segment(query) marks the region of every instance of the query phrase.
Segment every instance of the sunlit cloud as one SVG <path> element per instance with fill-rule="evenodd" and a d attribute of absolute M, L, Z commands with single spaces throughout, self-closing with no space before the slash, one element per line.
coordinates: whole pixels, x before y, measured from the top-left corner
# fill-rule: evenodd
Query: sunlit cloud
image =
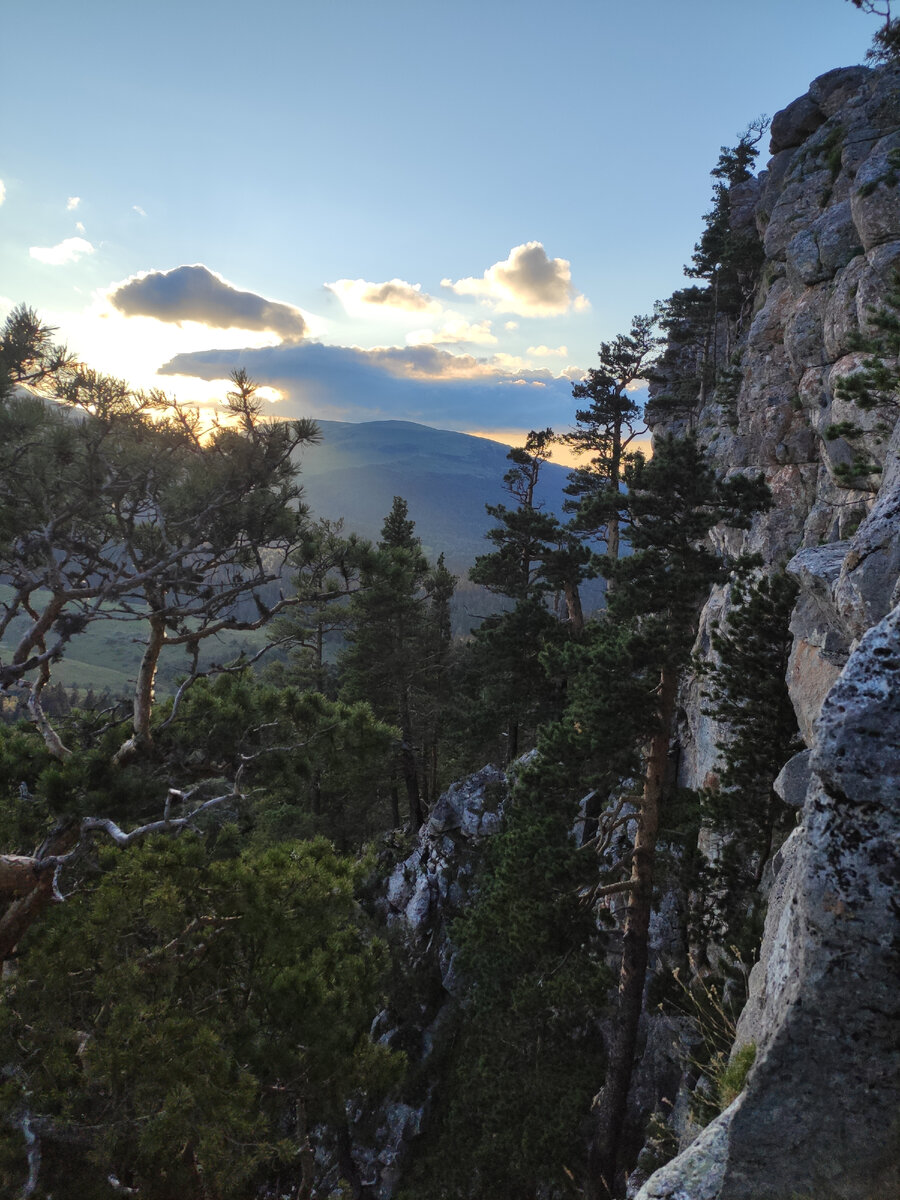
<path fill-rule="evenodd" d="M 583 308 L 588 302 L 574 290 L 569 260 L 548 257 L 542 243 L 534 241 L 514 247 L 506 260 L 497 263 L 485 270 L 481 278 L 469 277 L 458 280 L 442 279 L 441 284 L 456 294 L 482 298 L 500 312 L 509 312 L 524 316 L 547 316 L 565 313 L 573 307 Z"/>
<path fill-rule="evenodd" d="M 544 427 L 549 423 L 567 423 L 572 415 L 571 383 L 545 368 L 536 370 L 518 366 L 513 356 L 497 354 L 484 357 L 451 353 L 431 345 L 365 349 L 306 342 L 262 348 L 221 349 L 178 354 L 159 369 L 160 376 L 192 376 L 207 380 L 222 380 L 237 366 L 243 367 L 255 381 L 277 388 L 286 398 L 278 409 L 280 416 L 307 415 L 344 420 L 407 419 L 454 429 L 472 429 L 488 423 L 493 427 Z"/>
<path fill-rule="evenodd" d="M 0 205 L 2 205 L 5 200 L 6 194 L 6 188 L 4 183 L 2 179 L 0 179 Z"/>
<path fill-rule="evenodd" d="M 81 221 L 77 221 L 75 225 L 76 230 L 81 234 L 85 234 L 85 226 Z"/>
<path fill-rule="evenodd" d="M 255 293 L 241 290 L 201 264 L 179 266 L 165 272 L 157 271 L 142 273 L 112 287 L 109 294 L 110 304 L 125 316 L 142 316 L 179 325 L 187 320 L 218 329 L 236 328 L 255 331 L 270 331 L 286 342 L 297 341 L 308 334 L 308 323 L 300 310 L 288 304 L 268 299 Z"/>
<path fill-rule="evenodd" d="M 504 329 L 507 331 L 516 331 L 519 327 L 519 323 L 511 320 L 504 323 Z"/>
<path fill-rule="evenodd" d="M 78 208 L 81 201 L 81 198 L 77 196 L 72 196 L 67 199 L 66 207 L 68 211 L 73 211 Z"/>
<path fill-rule="evenodd" d="M 145 218 L 147 215 L 146 211 L 139 205 L 136 204 L 132 206 L 132 210 L 140 216 Z"/>
<path fill-rule="evenodd" d="M 375 283 L 360 279 L 341 279 L 325 284 L 326 288 L 334 293 L 341 301 L 348 313 L 355 316 L 371 315 L 372 310 L 391 310 L 404 313 L 439 313 L 442 309 L 441 303 L 422 291 L 420 284 L 412 284 L 396 278 L 382 283 Z"/>
<path fill-rule="evenodd" d="M 491 330 L 491 322 L 487 320 L 475 323 L 469 323 L 463 318 L 448 313 L 448 317 L 437 329 L 427 328 L 413 331 L 406 335 L 406 344 L 412 346 L 434 344 L 495 344 L 498 340 Z"/>
<path fill-rule="evenodd" d="M 551 347 L 541 344 L 542 345 L 528 347 L 526 353 L 538 357 L 559 357 L 564 358 L 568 357 L 569 352 L 567 346 Z"/>
<path fill-rule="evenodd" d="M 159 378 L 157 372 L 160 362 L 209 344 L 213 335 L 221 346 L 236 350 L 271 345 L 277 341 L 277 336 L 269 331 L 254 332 L 241 329 L 218 330 L 213 334 L 208 326 L 189 321 L 180 324 L 166 323 L 148 316 L 125 316 L 111 305 L 105 290 L 96 292 L 87 307 L 76 313 L 48 310 L 41 313 L 45 321 L 58 330 L 57 339 L 68 344 L 83 362 L 100 371 L 125 380 L 133 387 L 147 389 L 161 387 L 181 400 L 208 405 L 222 397 L 227 389 L 228 370 L 223 371 L 220 381 L 202 381 L 192 376 Z"/>
<path fill-rule="evenodd" d="M 88 241 L 81 237 L 67 238 L 53 247 L 45 247 L 31 246 L 29 252 L 31 257 L 45 264 L 56 266 L 77 262 L 82 256 L 95 253 L 95 247 Z"/>

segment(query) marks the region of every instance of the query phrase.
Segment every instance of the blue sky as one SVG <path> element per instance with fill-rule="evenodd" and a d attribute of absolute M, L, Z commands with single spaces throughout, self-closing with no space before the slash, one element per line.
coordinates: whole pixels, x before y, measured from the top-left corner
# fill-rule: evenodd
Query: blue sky
<path fill-rule="evenodd" d="M 270 390 L 275 412 L 351 420 L 403 418 L 457 430 L 509 431 L 569 423 L 572 381 L 592 365 L 597 346 L 679 286 L 710 199 L 709 169 L 753 118 L 779 110 L 825 70 L 861 61 L 878 22 L 842 0 L 643 0 L 477 0 L 438 4 L 428 0 L 160 0 L 146 7 L 109 0 L 44 0 L 38 25 L 32 6 L 7 4 L 4 11 L 3 136 L 0 140 L 0 309 L 22 300 L 38 309 L 87 362 L 143 386 L 161 385 L 185 400 L 211 400 L 238 362 Z"/>

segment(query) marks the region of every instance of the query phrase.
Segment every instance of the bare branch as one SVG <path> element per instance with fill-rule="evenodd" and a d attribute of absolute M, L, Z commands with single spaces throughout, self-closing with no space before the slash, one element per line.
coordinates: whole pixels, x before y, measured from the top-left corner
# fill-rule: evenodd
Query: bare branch
<path fill-rule="evenodd" d="M 637 885 L 634 880 L 631 879 L 615 883 L 599 886 L 594 889 L 591 894 L 591 899 L 595 900 L 599 898 L 632 890 Z"/>

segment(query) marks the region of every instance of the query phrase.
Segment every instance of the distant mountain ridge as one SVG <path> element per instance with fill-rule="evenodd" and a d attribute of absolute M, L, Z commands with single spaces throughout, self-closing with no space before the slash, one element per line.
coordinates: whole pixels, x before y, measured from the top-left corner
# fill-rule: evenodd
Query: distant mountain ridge
<path fill-rule="evenodd" d="M 483 536 L 494 523 L 485 510 L 485 504 L 511 503 L 503 487 L 503 477 L 510 466 L 505 445 L 483 438 L 401 420 L 354 423 L 320 420 L 323 443 L 302 450 L 301 483 L 314 517 L 343 518 L 347 529 L 375 540 L 396 495 L 405 498 L 427 555 L 433 560 L 443 551 L 451 571 L 464 575 L 477 556 L 490 550 Z M 542 469 L 539 496 L 545 508 L 561 516 L 569 468 L 550 462 Z"/>

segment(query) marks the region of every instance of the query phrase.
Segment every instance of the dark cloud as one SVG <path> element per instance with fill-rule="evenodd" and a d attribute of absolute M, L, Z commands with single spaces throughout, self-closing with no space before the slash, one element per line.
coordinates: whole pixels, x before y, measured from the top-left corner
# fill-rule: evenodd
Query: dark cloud
<path fill-rule="evenodd" d="M 455 429 L 567 426 L 572 418 L 571 382 L 546 371 L 507 372 L 490 360 L 452 354 L 427 346 L 367 350 L 310 343 L 258 349 L 214 350 L 178 355 L 161 368 L 160 374 L 192 376 L 207 380 L 225 379 L 234 368 L 242 365 L 256 382 L 282 390 L 287 400 L 276 408 L 284 416 L 309 415 L 351 420 L 408 419 Z"/>
<path fill-rule="evenodd" d="M 201 264 L 179 266 L 167 272 L 152 272 L 137 276 L 116 287 L 110 295 L 112 305 L 126 316 L 149 316 L 162 321 L 179 324 L 183 321 L 193 321 L 217 328 L 235 328 L 273 332 L 286 342 L 295 342 L 307 334 L 306 322 L 300 311 L 287 304 L 269 300 L 255 293 L 239 290 Z"/>

